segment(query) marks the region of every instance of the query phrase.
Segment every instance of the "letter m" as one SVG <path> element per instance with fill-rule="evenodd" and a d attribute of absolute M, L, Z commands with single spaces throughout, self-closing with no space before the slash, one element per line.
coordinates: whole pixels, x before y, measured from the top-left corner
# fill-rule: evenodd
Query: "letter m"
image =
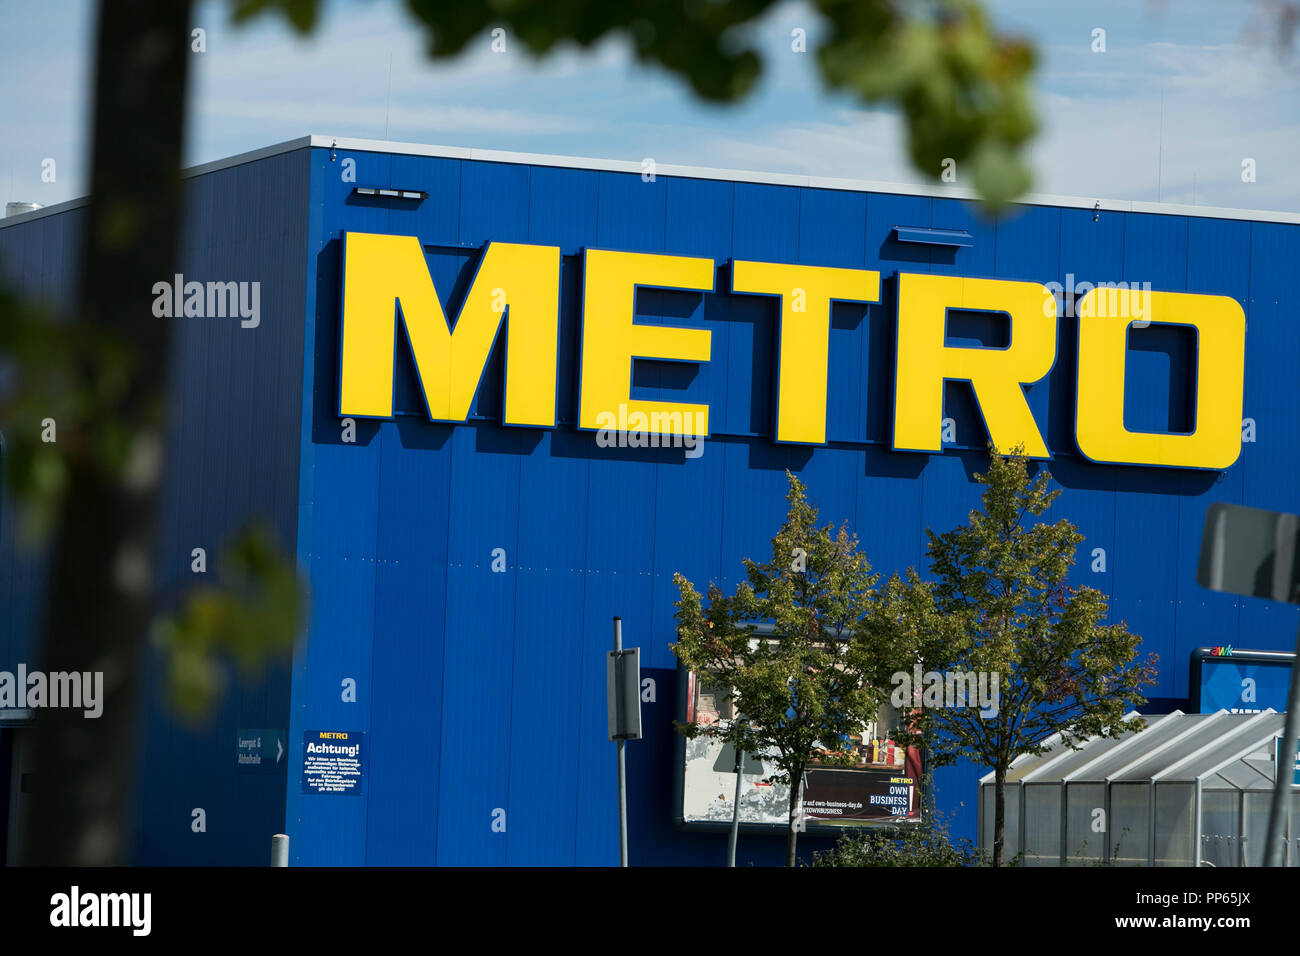
<path fill-rule="evenodd" d="M 81 672 L 51 672 L 50 677 L 51 700 L 64 707 L 81 707 Z"/>
<path fill-rule="evenodd" d="M 428 269 L 421 244 L 416 237 L 350 232 L 344 234 L 340 401 L 340 416 L 383 418 L 392 417 L 397 322 L 402 323 L 431 421 L 465 421 L 504 319 L 507 325 L 506 340 L 504 423 L 517 425 L 554 427 L 555 420 L 560 252 L 558 247 L 502 243 L 488 243 L 453 328 L 448 323 Z"/>
<path fill-rule="evenodd" d="M 131 924 L 134 909 L 131 896 L 125 893 L 113 894 L 106 893 L 101 894 L 102 908 L 101 926 L 127 926 Z"/>

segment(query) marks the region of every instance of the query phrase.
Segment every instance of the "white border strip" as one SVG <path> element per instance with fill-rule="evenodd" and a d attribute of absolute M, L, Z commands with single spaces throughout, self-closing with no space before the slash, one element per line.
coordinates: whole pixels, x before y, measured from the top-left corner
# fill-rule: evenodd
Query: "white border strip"
<path fill-rule="evenodd" d="M 182 178 L 197 176 L 308 147 L 335 148 L 347 151 L 372 152 L 641 174 L 640 162 L 335 137 L 312 134 L 182 170 Z M 955 186 L 890 183 L 864 180 L 662 164 L 656 164 L 656 175 L 688 178 L 975 201 L 978 197 L 972 190 Z M 1017 200 L 1016 205 L 1046 206 L 1250 221 L 1300 224 L 1300 212 L 1243 209 L 1044 194 L 1029 194 Z M 83 197 L 0 220 L 0 229 L 83 206 L 88 200 Z"/>
<path fill-rule="evenodd" d="M 640 162 L 391 142 L 311 135 L 310 146 L 368 152 L 386 152 L 399 154 L 633 173 L 640 175 L 643 170 Z M 977 200 L 974 191 L 956 186 L 905 184 L 791 174 L 656 164 L 655 175 L 906 195 L 954 199 Z M 1029 194 L 1017 200 L 1016 204 L 1094 209 L 1099 203 L 1101 211 L 1146 212 L 1150 213 L 1300 224 L 1300 213 L 1292 212 L 1240 209 L 1040 194 Z"/>

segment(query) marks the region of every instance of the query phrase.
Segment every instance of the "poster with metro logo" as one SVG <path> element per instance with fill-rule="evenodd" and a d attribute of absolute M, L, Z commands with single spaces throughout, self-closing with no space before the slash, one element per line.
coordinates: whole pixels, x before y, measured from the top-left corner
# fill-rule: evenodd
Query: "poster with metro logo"
<path fill-rule="evenodd" d="M 804 774 L 803 820 L 808 828 L 867 826 L 919 819 L 921 762 L 918 750 L 895 743 L 890 732 L 897 727 L 898 714 L 886 704 L 872 721 L 844 742 L 850 761 L 849 765 L 814 760 Z M 736 790 L 735 751 L 730 745 L 704 734 L 684 741 L 684 756 L 681 817 L 682 824 L 731 824 Z M 739 817 L 741 824 L 787 827 L 790 784 L 771 780 L 778 767 L 767 755 L 744 754 Z M 685 676 L 685 720 L 705 727 L 723 725 L 734 717 L 728 689 L 710 684 L 689 672 Z"/>

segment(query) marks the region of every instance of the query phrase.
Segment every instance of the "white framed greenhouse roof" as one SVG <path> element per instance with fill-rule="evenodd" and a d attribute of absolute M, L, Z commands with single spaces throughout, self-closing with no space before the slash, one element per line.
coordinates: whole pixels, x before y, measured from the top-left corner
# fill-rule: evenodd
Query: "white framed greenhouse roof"
<path fill-rule="evenodd" d="M 1067 746 L 1056 734 L 1045 753 L 1016 759 L 1006 780 L 1004 859 L 1022 858 L 1025 865 L 1061 865 L 1078 864 L 1222 866 L 1260 865 L 1276 765 L 1276 740 L 1282 735 L 1284 715 L 1269 710 L 1252 714 L 1220 711 L 1210 714 L 1173 713 L 1142 718 L 1135 712 L 1125 715 L 1126 728 L 1114 737 L 1093 737 Z M 991 772 L 979 780 L 979 844 L 988 853 L 993 846 L 994 776 Z M 1293 788 L 1288 830 L 1288 863 L 1300 866 L 1300 788 Z"/>

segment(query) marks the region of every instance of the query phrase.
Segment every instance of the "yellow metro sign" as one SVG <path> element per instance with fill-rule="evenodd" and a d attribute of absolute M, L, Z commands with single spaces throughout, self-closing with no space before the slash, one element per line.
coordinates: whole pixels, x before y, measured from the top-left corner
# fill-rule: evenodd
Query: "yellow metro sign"
<path fill-rule="evenodd" d="M 391 418 L 398 305 L 431 421 L 465 422 L 500 326 L 506 323 L 504 424 L 553 428 L 556 424 L 561 255 L 556 246 L 490 242 L 453 326 L 448 323 L 417 237 L 351 232 L 344 235 L 340 415 Z M 1056 304 L 1050 289 L 1036 282 L 899 273 L 893 438 L 896 451 L 941 452 L 943 385 L 947 379 L 969 380 L 993 443 L 1003 450 L 1022 444 L 1032 458 L 1050 457 L 1022 388 L 1045 377 L 1056 359 Z M 1234 463 L 1240 451 L 1246 321 L 1241 306 L 1228 296 L 1166 292 L 1144 292 L 1143 322 L 1188 325 L 1198 336 L 1194 432 L 1173 434 L 1130 432 L 1124 426 L 1124 382 L 1129 316 L 1113 306 L 1113 290 L 1098 287 L 1080 299 L 1075 439 L 1086 458 L 1105 463 L 1222 469 Z M 635 399 L 630 395 L 633 358 L 703 363 L 712 360 L 710 331 L 634 322 L 637 287 L 714 292 L 714 259 L 590 249 L 585 252 L 578 427 L 604 429 L 621 408 L 620 421 L 681 422 L 687 436 L 708 437 L 708 405 Z M 831 302 L 879 302 L 881 273 L 866 270 L 734 260 L 730 292 L 774 297 L 780 300 L 776 441 L 825 444 Z M 949 309 L 1001 312 L 1010 318 L 1010 343 L 1007 348 L 957 347 L 944 342 Z"/>

